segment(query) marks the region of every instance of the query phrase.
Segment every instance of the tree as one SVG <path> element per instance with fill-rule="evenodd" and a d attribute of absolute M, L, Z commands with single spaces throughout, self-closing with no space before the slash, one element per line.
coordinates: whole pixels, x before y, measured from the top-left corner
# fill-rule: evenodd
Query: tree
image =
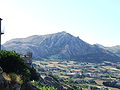
<path fill-rule="evenodd" d="M 37 73 L 34 72 L 36 72 L 35 69 L 33 69 L 27 66 L 24 62 L 24 60 L 19 56 L 21 55 L 15 52 L 16 51 L 11 51 L 1 50 L 0 53 L 0 65 L 2 68 L 4 72 L 9 73 L 15 73 L 20 75 L 24 78 L 22 79 L 27 79 L 27 80 L 31 79 L 31 80 L 35 78 L 34 75 L 35 77 Z"/>
<path fill-rule="evenodd" d="M 9 73 L 13 72 L 17 73 L 21 73 L 19 71 L 25 67 L 24 63 L 22 58 L 20 58 L 20 55 L 14 51 L 10 51 L 2 50 L 0 52 L 0 65 L 2 68 L 4 72 Z M 23 66 L 24 66 L 24 67 L 23 68 Z"/>

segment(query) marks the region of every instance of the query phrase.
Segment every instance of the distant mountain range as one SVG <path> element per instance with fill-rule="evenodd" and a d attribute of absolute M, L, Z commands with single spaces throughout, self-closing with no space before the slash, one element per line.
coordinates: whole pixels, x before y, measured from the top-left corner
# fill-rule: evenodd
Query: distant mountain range
<path fill-rule="evenodd" d="M 110 47 L 106 47 L 102 45 L 98 44 L 94 44 L 96 45 L 100 48 L 107 50 L 117 55 L 118 56 L 120 56 L 120 45 L 118 45 Z"/>
<path fill-rule="evenodd" d="M 55 34 L 41 35 L 36 35 L 25 38 L 21 38 L 13 39 L 9 41 L 4 44 L 3 45 L 3 49 L 9 50 L 13 50 L 19 53 L 21 53 L 23 54 L 28 51 L 32 51 L 34 57 L 48 58 L 65 59 L 70 60 L 74 60 L 88 62 L 94 62 L 111 61 L 113 62 L 120 61 L 120 46 L 110 47 L 105 47 L 101 45 L 97 44 L 91 45 L 82 40 L 78 37 L 76 37 L 70 34 L 63 31 L 64 32 L 53 33 Z"/>

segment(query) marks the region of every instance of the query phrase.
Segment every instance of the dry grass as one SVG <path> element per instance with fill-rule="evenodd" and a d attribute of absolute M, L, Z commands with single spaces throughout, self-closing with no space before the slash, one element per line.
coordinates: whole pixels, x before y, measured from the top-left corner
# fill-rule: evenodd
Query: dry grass
<path fill-rule="evenodd" d="M 15 82 L 22 83 L 22 81 L 21 76 L 13 73 L 9 74 L 4 73 L 2 74 L 4 78 L 4 79 L 11 82 Z"/>
<path fill-rule="evenodd" d="M 107 69 L 120 71 L 120 70 L 111 66 L 103 66 L 104 69 Z"/>
<path fill-rule="evenodd" d="M 3 76 L 5 80 L 10 81 L 11 81 L 11 78 L 9 77 L 10 76 L 5 73 L 2 73 L 2 77 Z"/>

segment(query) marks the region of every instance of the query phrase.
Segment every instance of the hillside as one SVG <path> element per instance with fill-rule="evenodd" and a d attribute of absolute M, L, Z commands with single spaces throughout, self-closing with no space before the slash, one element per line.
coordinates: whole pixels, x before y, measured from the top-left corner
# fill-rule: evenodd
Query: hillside
<path fill-rule="evenodd" d="M 59 32 L 57 33 L 45 35 L 36 35 L 25 38 L 23 38 L 13 39 L 9 41 L 2 45 L 8 50 L 14 50 L 20 53 L 25 53 L 27 51 L 31 51 L 33 52 L 33 56 L 35 57 L 48 58 L 52 57 L 62 59 L 69 59 L 81 61 L 96 62 L 100 62 L 105 60 L 108 61 L 115 61 L 115 62 L 120 60 L 120 57 L 119 57 L 115 54 L 105 49 L 98 47 L 100 46 L 95 45 L 91 45 L 86 42 L 82 40 L 78 37 L 76 37 L 68 33 L 64 32 Z"/>
<path fill-rule="evenodd" d="M 119 57 L 120 55 L 120 45 L 116 45 L 118 46 L 108 47 L 107 46 L 107 50 L 108 50 L 118 55 Z"/>
<path fill-rule="evenodd" d="M 110 47 L 106 47 L 102 45 L 98 44 L 96 44 L 98 47 L 109 51 L 117 55 L 118 56 L 120 56 L 120 45 L 118 45 Z"/>

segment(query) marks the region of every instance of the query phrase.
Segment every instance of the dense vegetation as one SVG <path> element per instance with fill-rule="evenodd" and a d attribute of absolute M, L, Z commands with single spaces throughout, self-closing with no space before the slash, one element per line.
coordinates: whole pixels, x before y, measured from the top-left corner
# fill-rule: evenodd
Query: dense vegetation
<path fill-rule="evenodd" d="M 1 50 L 0 53 L 0 66 L 2 67 L 3 71 L 7 73 L 7 74 L 12 73 L 18 74 L 18 75 L 22 76 L 22 78 L 24 81 L 29 80 L 35 80 L 36 79 L 37 80 L 36 76 L 37 78 L 37 74 L 35 70 L 35 69 L 28 67 L 24 62 L 24 60 L 19 56 L 21 55 L 15 52 L 16 51 L 11 51 Z"/>

